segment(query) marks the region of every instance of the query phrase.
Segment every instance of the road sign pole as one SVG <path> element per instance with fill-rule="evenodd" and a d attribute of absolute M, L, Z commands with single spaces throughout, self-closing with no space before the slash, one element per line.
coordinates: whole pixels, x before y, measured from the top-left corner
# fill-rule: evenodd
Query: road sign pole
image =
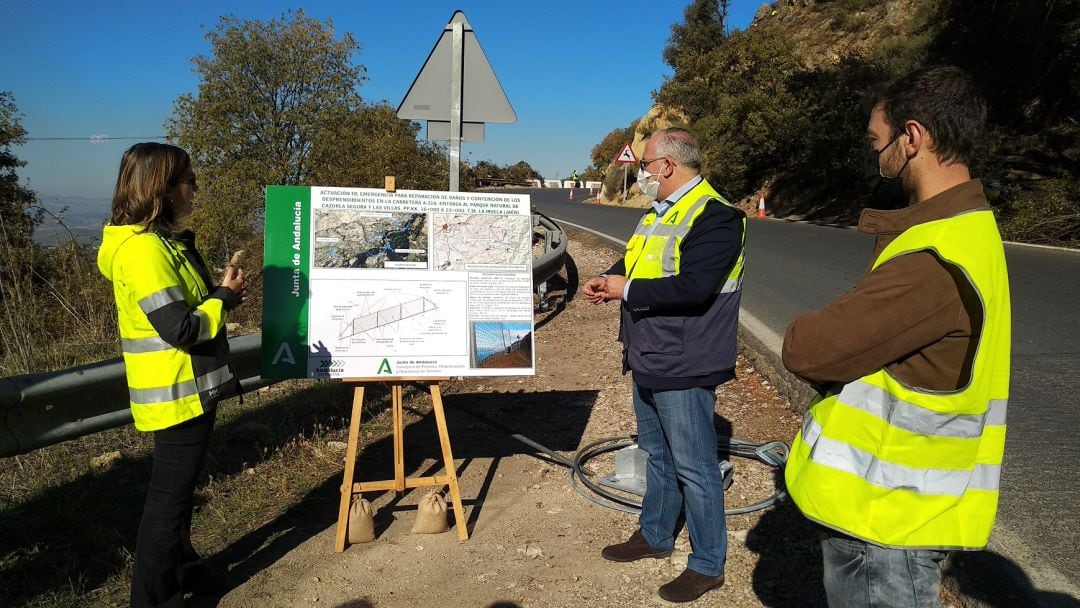
<path fill-rule="evenodd" d="M 633 152 L 629 141 L 623 147 L 619 154 L 615 158 L 614 163 L 620 164 L 624 167 L 623 186 L 623 192 L 622 203 L 625 205 L 627 192 L 628 167 L 632 164 L 637 164 L 637 159 Z"/>
<path fill-rule="evenodd" d="M 453 20 L 451 66 L 451 103 L 450 126 L 450 160 L 449 191 L 454 192 L 460 191 L 460 157 L 461 141 L 463 54 L 463 24 L 458 20 Z"/>
<path fill-rule="evenodd" d="M 626 185 L 628 174 L 628 165 L 624 164 L 623 194 L 622 204 L 625 204 L 626 200 L 627 187 Z"/>

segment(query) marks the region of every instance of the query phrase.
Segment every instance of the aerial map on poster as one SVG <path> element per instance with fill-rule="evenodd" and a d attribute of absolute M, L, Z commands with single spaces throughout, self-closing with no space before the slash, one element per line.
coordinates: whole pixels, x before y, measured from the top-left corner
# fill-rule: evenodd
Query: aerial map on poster
<path fill-rule="evenodd" d="M 266 190 L 262 375 L 267 378 L 313 377 L 320 378 L 429 377 L 479 375 L 533 375 L 532 227 L 528 195 L 308 187 L 269 186 Z"/>

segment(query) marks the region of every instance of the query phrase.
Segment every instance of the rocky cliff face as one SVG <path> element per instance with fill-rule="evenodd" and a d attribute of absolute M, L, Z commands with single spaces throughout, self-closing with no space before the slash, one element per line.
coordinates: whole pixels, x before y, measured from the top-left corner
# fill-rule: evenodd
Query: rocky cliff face
<path fill-rule="evenodd" d="M 843 58 L 867 56 L 886 44 L 911 35 L 917 35 L 919 27 L 935 4 L 934 0 L 782 0 L 762 5 L 748 29 L 778 30 L 793 43 L 808 69 L 838 64 Z"/>

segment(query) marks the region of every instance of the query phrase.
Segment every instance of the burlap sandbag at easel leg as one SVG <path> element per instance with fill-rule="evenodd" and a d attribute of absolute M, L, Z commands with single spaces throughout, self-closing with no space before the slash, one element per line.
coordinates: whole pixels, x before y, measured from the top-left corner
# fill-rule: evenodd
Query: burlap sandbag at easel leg
<path fill-rule="evenodd" d="M 447 506 L 444 498 L 440 493 L 433 491 L 424 496 L 419 503 L 415 522 L 411 532 L 415 534 L 433 534 L 448 531 L 447 516 Z"/>
<path fill-rule="evenodd" d="M 374 509 L 368 500 L 361 498 L 356 498 L 351 503 L 349 512 L 348 527 L 348 539 L 350 544 L 363 543 L 371 542 L 375 539 L 373 518 L 374 514 Z"/>

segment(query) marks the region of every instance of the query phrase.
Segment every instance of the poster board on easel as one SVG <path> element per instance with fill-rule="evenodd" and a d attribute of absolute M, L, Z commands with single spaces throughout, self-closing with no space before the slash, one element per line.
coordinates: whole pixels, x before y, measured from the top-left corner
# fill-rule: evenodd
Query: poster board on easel
<path fill-rule="evenodd" d="M 529 196 L 517 194 L 364 189 L 360 188 L 268 186 L 266 194 L 262 375 L 268 379 L 434 376 L 534 375 L 533 341 L 532 228 Z"/>
<path fill-rule="evenodd" d="M 262 376 L 266 378 L 338 378 L 355 384 L 334 551 L 345 551 L 350 503 L 360 492 L 448 485 L 460 541 L 468 538 L 439 385 L 448 376 L 534 375 L 532 273 L 532 220 L 528 195 L 394 190 L 389 178 L 387 189 L 267 186 L 264 264 Z M 439 476 L 405 478 L 403 466 L 402 388 L 410 380 L 429 384 L 446 474 Z M 355 482 L 364 386 L 383 380 L 391 384 L 395 475 L 393 480 Z"/>

